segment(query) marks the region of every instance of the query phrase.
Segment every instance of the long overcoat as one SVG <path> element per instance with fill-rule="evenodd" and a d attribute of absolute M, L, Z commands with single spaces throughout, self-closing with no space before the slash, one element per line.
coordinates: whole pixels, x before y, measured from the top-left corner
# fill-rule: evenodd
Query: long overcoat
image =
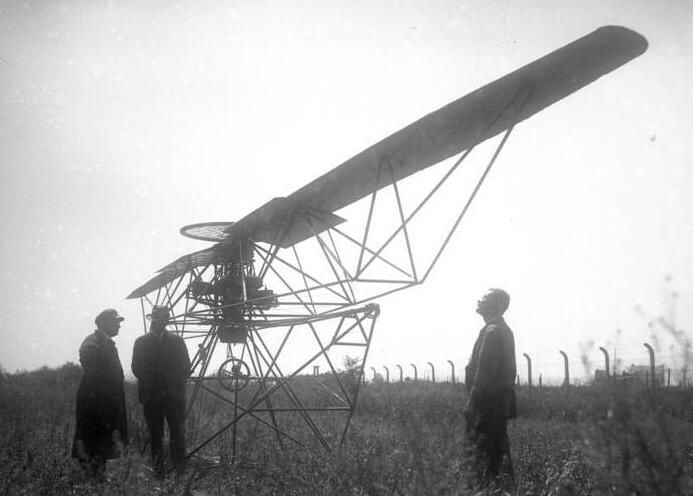
<path fill-rule="evenodd" d="M 87 459 L 97 456 L 107 459 L 119 456 L 116 432 L 122 443 L 127 444 L 128 438 L 126 410 L 123 383 L 124 379 L 122 368 L 115 345 L 109 337 L 97 330 L 83 341 L 79 351 L 80 359 L 84 374 L 78 387 L 76 405 L 76 429 L 73 442 L 72 457 Z"/>
<path fill-rule="evenodd" d="M 503 318 L 497 318 L 483 326 L 475 343 L 470 361 L 466 368 L 466 384 L 470 398 L 470 402 L 477 415 L 483 420 L 515 418 L 517 414 L 516 397 L 514 386 L 516 375 L 516 367 L 514 337 L 511 330 Z"/>

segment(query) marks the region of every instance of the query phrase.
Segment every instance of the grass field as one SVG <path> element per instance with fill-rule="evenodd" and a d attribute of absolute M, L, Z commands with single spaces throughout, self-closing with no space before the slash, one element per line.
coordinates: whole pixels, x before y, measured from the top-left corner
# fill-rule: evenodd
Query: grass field
<path fill-rule="evenodd" d="M 74 424 L 74 396 L 82 372 L 78 366 L 68 364 L 58 369 L 43 369 L 4 376 L 0 385 L 0 494 L 81 494 L 330 495 L 446 495 L 483 494 L 471 486 L 464 450 L 462 407 L 466 398 L 462 385 L 421 383 L 369 384 L 362 389 L 358 407 L 344 450 L 338 455 L 316 454 L 288 443 L 282 451 L 264 429 L 252 429 L 253 422 L 244 423 L 244 448 L 236 463 L 213 468 L 194 462 L 183 478 L 158 482 L 150 476 L 145 448 L 147 436 L 133 383 L 126 386 L 132 450 L 125 457 L 108 463 L 108 481 L 98 486 L 81 480 L 69 455 Z M 620 384 L 614 387 L 575 387 L 567 392 L 557 388 L 519 389 L 519 418 L 511 423 L 510 434 L 517 481 L 510 494 L 532 495 L 595 494 L 623 494 L 656 495 L 693 494 L 693 389 L 673 389 L 650 392 L 637 385 Z"/>

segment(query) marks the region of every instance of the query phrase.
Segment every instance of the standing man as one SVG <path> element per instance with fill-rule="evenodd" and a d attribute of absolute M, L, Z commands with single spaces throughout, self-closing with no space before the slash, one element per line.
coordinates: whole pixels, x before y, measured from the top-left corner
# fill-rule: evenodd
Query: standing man
<path fill-rule="evenodd" d="M 78 388 L 76 402 L 76 428 L 71 456 L 78 459 L 85 474 L 89 477 L 103 480 L 106 460 L 119 457 L 118 440 L 125 446 L 128 441 L 126 410 L 123 383 L 123 372 L 117 351 L 112 338 L 118 335 L 121 323 L 124 319 L 113 309 L 105 309 L 95 318 L 96 330 L 84 339 L 79 351 L 80 361 L 84 373 Z"/>
<path fill-rule="evenodd" d="M 171 455 L 176 472 L 181 473 L 185 467 L 185 383 L 191 372 L 191 365 L 187 348 L 182 338 L 165 330 L 170 317 L 169 309 L 164 306 L 154 306 L 151 313 L 151 323 L 149 333 L 136 339 L 133 352 L 132 371 L 138 380 L 139 399 L 143 406 L 145 419 L 150 433 L 152 464 L 156 476 L 162 478 L 164 474 L 163 442 L 164 418 L 168 424 L 170 437 Z"/>
<path fill-rule="evenodd" d="M 516 418 L 516 399 L 514 387 L 516 372 L 515 350 L 513 333 L 502 317 L 509 305 L 510 296 L 503 289 L 490 289 L 478 302 L 476 312 L 481 315 L 485 323 L 474 345 L 472 355 L 465 371 L 468 400 L 464 411 L 467 422 L 467 431 L 468 437 L 475 449 L 476 461 L 478 473 L 482 481 L 489 482 L 499 476 L 504 456 L 508 459 L 508 475 L 513 479 L 513 472 L 507 428 L 507 419 Z"/>

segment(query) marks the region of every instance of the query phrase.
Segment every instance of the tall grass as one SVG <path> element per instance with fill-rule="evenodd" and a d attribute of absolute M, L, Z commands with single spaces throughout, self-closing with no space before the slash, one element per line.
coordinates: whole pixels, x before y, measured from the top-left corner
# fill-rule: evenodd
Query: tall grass
<path fill-rule="evenodd" d="M 184 477 L 158 482 L 150 475 L 146 450 L 147 436 L 133 384 L 126 384 L 132 447 L 125 458 L 108 462 L 108 480 L 98 486 L 81 479 L 69 455 L 74 424 L 74 399 L 81 372 L 79 366 L 68 364 L 62 367 L 7 375 L 0 383 L 0 494 L 143 494 L 420 495 L 455 495 L 476 494 L 466 461 L 462 409 L 466 397 L 462 385 L 419 383 L 387 384 L 380 382 L 364 386 L 345 447 L 335 454 L 308 451 L 286 441 L 282 451 L 274 434 L 250 419 L 239 425 L 240 448 L 235 464 L 222 456 L 214 467 L 201 460 L 193 461 Z M 651 392 L 633 383 L 586 387 L 518 389 L 520 417 L 512 422 L 509 429 L 517 479 L 514 488 L 505 488 L 512 494 L 560 495 L 565 494 L 632 494 L 655 495 L 693 494 L 693 390 L 676 388 Z M 211 403 L 200 410 L 209 416 L 227 406 Z M 229 438 L 222 436 L 214 449 L 220 454 L 229 448 Z"/>

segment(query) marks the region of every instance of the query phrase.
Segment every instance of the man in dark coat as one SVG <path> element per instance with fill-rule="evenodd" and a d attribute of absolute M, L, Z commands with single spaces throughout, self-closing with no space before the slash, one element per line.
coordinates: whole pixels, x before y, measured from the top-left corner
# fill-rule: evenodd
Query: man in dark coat
<path fill-rule="evenodd" d="M 164 476 L 163 438 L 165 418 L 169 428 L 171 455 L 176 472 L 181 473 L 185 467 L 185 383 L 191 372 L 191 365 L 187 348 L 182 338 L 165 330 L 170 317 L 169 308 L 162 306 L 155 306 L 151 313 L 151 323 L 149 332 L 136 340 L 133 351 L 132 370 L 138 381 L 139 399 L 143 406 L 144 415 L 150 433 L 152 462 L 153 469 L 158 478 Z"/>
<path fill-rule="evenodd" d="M 467 421 L 467 429 L 468 437 L 474 447 L 478 474 L 482 481 L 489 482 L 499 477 L 504 456 L 507 460 L 508 476 L 513 477 L 512 463 L 507 428 L 507 419 L 516 417 L 516 399 L 514 386 L 516 374 L 515 350 L 513 333 L 502 317 L 509 305 L 509 294 L 501 289 L 490 289 L 478 302 L 477 311 L 482 317 L 485 323 L 475 343 L 470 361 L 466 368 L 466 383 L 468 398 L 464 413 Z"/>
<path fill-rule="evenodd" d="M 112 338 L 118 334 L 123 318 L 113 309 L 108 309 L 101 312 L 95 319 L 97 329 L 83 341 L 79 351 L 80 360 L 84 373 L 78 388 L 76 404 L 76 429 L 73 443 L 72 456 L 78 459 L 87 476 L 101 479 L 104 475 L 106 460 L 119 457 L 118 440 L 125 446 L 128 441 L 125 400 L 123 385 L 123 372 L 116 348 Z"/>

